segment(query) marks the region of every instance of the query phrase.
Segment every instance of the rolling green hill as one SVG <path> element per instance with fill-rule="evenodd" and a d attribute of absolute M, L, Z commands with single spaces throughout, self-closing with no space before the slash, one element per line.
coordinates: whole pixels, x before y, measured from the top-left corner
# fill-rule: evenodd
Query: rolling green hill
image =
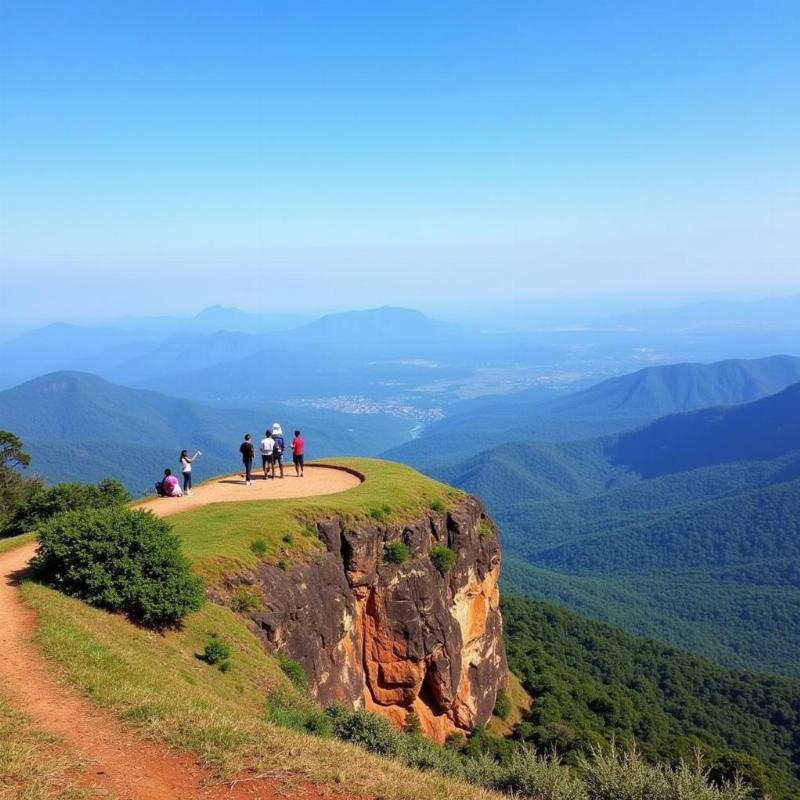
<path fill-rule="evenodd" d="M 403 440 L 407 435 L 407 422 L 384 415 L 355 415 L 275 404 L 264 410 L 220 409 L 152 392 L 119 386 L 85 373 L 63 372 L 44 376 L 0 393 L 0 427 L 14 431 L 23 439 L 36 467 L 48 480 L 97 480 L 108 475 L 121 480 L 135 494 L 148 489 L 166 466 L 176 468 L 180 449 L 202 449 L 204 455 L 196 467 L 202 477 L 238 469 L 239 461 L 238 446 L 245 431 L 257 436 L 277 418 L 288 434 L 296 426 L 304 431 L 310 458 L 337 453 L 368 455 L 385 448 L 387 442 Z"/>
<path fill-rule="evenodd" d="M 631 374 L 609 379 L 587 389 L 554 399 L 519 402 L 512 396 L 449 416 L 429 426 L 420 438 L 389 451 L 386 456 L 426 468 L 437 468 L 463 460 L 497 444 L 532 440 L 563 441 L 584 439 L 636 428 L 663 416 L 715 406 L 743 404 L 771 395 L 800 380 L 800 358 L 789 356 L 773 356 L 754 360 L 731 360 L 708 364 L 679 364 L 647 368 Z"/>
<path fill-rule="evenodd" d="M 800 384 L 753 403 L 665 417 L 641 429 L 599 439 L 569 443 L 520 443 L 501 446 L 457 466 L 432 471 L 436 476 L 481 496 L 500 525 L 506 554 L 512 557 L 503 577 L 507 589 L 570 606 L 593 617 L 613 622 L 637 633 L 655 636 L 708 656 L 727 666 L 748 667 L 800 676 L 797 657 L 800 646 L 800 500 Z"/>

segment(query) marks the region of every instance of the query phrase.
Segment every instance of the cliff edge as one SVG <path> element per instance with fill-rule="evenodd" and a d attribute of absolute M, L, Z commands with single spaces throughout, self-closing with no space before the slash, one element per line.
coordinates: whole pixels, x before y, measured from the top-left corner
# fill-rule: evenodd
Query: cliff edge
<path fill-rule="evenodd" d="M 507 674 L 499 600 L 500 551 L 495 527 L 477 498 L 461 494 L 444 510 L 430 510 L 400 524 L 350 519 L 347 514 L 329 514 L 313 522 L 325 549 L 310 562 L 285 570 L 266 564 L 225 579 L 229 592 L 246 583 L 263 595 L 263 607 L 249 615 L 267 651 L 287 653 L 305 667 L 311 693 L 322 705 L 338 700 L 352 707 L 361 705 L 391 719 L 400 728 L 414 712 L 427 736 L 441 742 L 454 730 L 468 732 L 491 717 L 498 689 L 506 684 Z"/>

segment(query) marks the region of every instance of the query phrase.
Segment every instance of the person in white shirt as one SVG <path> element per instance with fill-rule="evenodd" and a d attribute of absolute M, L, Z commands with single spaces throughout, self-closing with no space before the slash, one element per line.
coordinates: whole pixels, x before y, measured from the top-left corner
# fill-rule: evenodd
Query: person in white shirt
<path fill-rule="evenodd" d="M 183 492 L 188 495 L 192 495 L 192 464 L 198 457 L 202 455 L 201 451 L 197 450 L 193 456 L 189 456 L 187 450 L 182 450 L 180 456 L 180 461 L 183 478 Z"/>
<path fill-rule="evenodd" d="M 271 431 L 269 429 L 265 432 L 265 436 L 261 441 L 260 446 L 260 450 L 262 458 L 262 465 L 265 481 L 269 476 L 268 474 L 273 462 L 274 442 Z"/>

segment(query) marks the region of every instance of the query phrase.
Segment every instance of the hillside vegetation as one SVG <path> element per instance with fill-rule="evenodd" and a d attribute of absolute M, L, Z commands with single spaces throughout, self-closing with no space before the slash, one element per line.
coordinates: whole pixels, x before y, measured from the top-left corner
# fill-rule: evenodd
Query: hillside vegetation
<path fill-rule="evenodd" d="M 490 798 L 493 790 L 535 800 L 627 800 L 625 785 L 636 780 L 659 799 L 745 800 L 750 793 L 734 786 L 716 790 L 694 766 L 653 767 L 632 754 L 603 747 L 578 763 L 579 774 L 520 745 L 504 742 L 479 730 L 469 743 L 455 741 L 446 749 L 422 739 L 411 726 L 407 733 L 396 732 L 387 721 L 361 710 L 353 713 L 334 705 L 323 711 L 306 695 L 303 670 L 288 657 L 270 657 L 250 629 L 238 596 L 227 596 L 219 578 L 265 559 L 285 569 L 314 556 L 320 544 L 309 532 L 309 521 L 335 512 L 353 520 L 368 519 L 384 522 L 411 520 L 432 508 L 445 509 L 459 494 L 398 464 L 354 459 L 346 464 L 367 474 L 367 482 L 342 494 L 300 500 L 223 503 L 176 515 L 173 519 L 184 550 L 216 600 L 187 615 L 180 627 L 168 628 L 156 635 L 118 615 L 99 610 L 35 582 L 23 585 L 23 597 L 39 615 L 38 643 L 65 679 L 77 685 L 93 702 L 110 709 L 149 736 L 180 750 L 196 752 L 223 777 L 247 769 L 344 788 L 347 792 L 396 800 L 416 798 Z M 138 514 L 119 507 L 57 514 L 44 524 L 53 547 L 52 535 L 83 513 L 89 521 L 97 515 Z"/>
<path fill-rule="evenodd" d="M 603 381 L 586 389 L 550 400 L 533 399 L 522 403 L 514 395 L 491 402 L 485 401 L 464 411 L 451 414 L 426 428 L 421 438 L 393 449 L 386 455 L 426 469 L 440 468 L 466 459 L 495 445 L 535 440 L 559 442 L 589 438 L 631 429 L 664 416 L 714 406 L 748 403 L 773 394 L 800 380 L 800 358 L 789 356 L 774 356 L 752 360 L 737 359 L 708 364 L 680 364 L 652 367 Z"/>
<path fill-rule="evenodd" d="M 502 602 L 509 666 L 536 701 L 512 735 L 544 749 L 555 747 L 572 761 L 576 755 L 613 738 L 621 744 L 636 742 L 647 757 L 662 761 L 690 760 L 696 747 L 705 751 L 709 764 L 738 763 L 764 791 L 783 798 L 800 797 L 800 681 L 748 672 L 724 670 L 707 661 L 656 641 L 640 638 L 564 609 L 525 598 L 508 597 Z"/>
<path fill-rule="evenodd" d="M 728 666 L 747 667 L 798 676 L 800 581 L 800 388 L 798 384 L 754 403 L 668 416 L 642 428 L 609 437 L 573 443 L 518 443 L 496 448 L 459 465 L 434 471 L 437 476 L 480 496 L 500 524 L 507 561 L 503 584 L 508 590 L 568 605 L 588 615 L 698 651 Z"/>

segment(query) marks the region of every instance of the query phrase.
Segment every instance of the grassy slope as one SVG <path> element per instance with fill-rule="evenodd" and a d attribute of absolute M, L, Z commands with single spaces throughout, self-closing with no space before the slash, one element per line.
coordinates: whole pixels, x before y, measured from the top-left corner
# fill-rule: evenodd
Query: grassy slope
<path fill-rule="evenodd" d="M 327 784 L 355 794 L 378 795 L 389 800 L 414 800 L 421 796 L 436 798 L 489 798 L 495 795 L 470 786 L 411 770 L 341 742 L 322 739 L 279 728 L 267 722 L 265 697 L 270 691 L 297 692 L 240 617 L 228 609 L 210 603 L 187 619 L 182 630 L 157 634 L 137 628 L 120 617 L 97 610 L 40 585 L 28 582 L 23 589 L 24 600 L 40 614 L 40 629 L 36 639 L 48 658 L 97 705 L 110 709 L 148 736 L 175 748 L 198 753 L 204 761 L 225 776 L 246 769 Z M 248 545 L 255 537 L 267 540 L 271 549 L 267 560 L 277 558 L 282 549 L 297 560 L 315 549 L 311 537 L 302 536 L 303 520 L 319 514 L 341 513 L 351 517 L 367 517 L 372 510 L 390 507 L 389 517 L 399 520 L 418 512 L 435 500 L 447 502 L 458 494 L 399 465 L 353 458 L 346 463 L 368 475 L 367 483 L 343 494 L 305 500 L 247 502 L 206 507 L 171 518 L 199 572 L 209 581 L 233 567 L 256 563 Z M 232 668 L 225 674 L 196 658 L 213 632 L 233 647 Z M 299 534 L 290 545 L 282 541 L 288 528 Z"/>
<path fill-rule="evenodd" d="M 35 534 L 30 533 L 17 536 L 5 538 L 0 538 L 0 553 L 6 552 L 26 543 L 33 541 L 35 538 Z"/>
<path fill-rule="evenodd" d="M 369 519 L 371 514 L 396 522 L 416 518 L 437 502 L 449 505 L 461 492 L 425 477 L 404 465 L 371 459 L 352 458 L 335 460 L 369 476 L 363 484 L 347 492 L 327 496 L 281 500 L 222 503 L 200 508 L 171 517 L 170 522 L 183 541 L 185 552 L 192 558 L 196 571 L 212 583 L 220 576 L 238 569 L 254 567 L 259 561 L 250 549 L 251 542 L 258 539 L 266 541 L 269 549 L 266 561 L 274 564 L 283 559 L 296 564 L 323 550 L 321 543 L 307 526 L 314 520 L 337 514 L 352 520 Z"/>
<path fill-rule="evenodd" d="M 36 729 L 25 715 L 11 708 L 0 695 L 0 798 L 7 800 L 90 800 L 98 795 L 92 790 L 79 788 L 73 779 L 80 764 L 76 755 L 64 749 L 58 741 Z"/>

